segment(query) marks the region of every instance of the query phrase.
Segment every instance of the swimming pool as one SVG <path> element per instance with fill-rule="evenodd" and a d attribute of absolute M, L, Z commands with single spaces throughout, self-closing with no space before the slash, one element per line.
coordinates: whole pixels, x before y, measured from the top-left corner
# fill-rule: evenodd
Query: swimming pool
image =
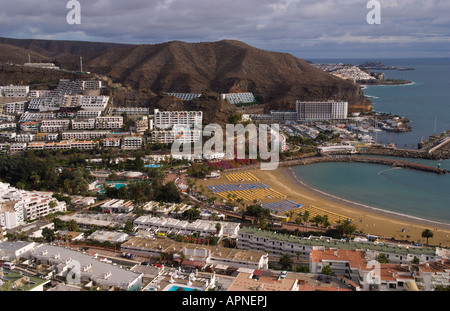
<path fill-rule="evenodd" d="M 180 288 L 185 291 L 201 291 L 200 289 L 193 287 L 191 287 L 183 285 L 169 285 L 162 291 L 178 291 Z"/>
<path fill-rule="evenodd" d="M 164 165 L 159 165 L 153 164 L 151 165 L 145 165 L 146 168 L 158 168 L 163 166 Z"/>
<path fill-rule="evenodd" d="M 126 187 L 127 185 L 126 183 L 120 182 L 105 182 L 109 185 L 113 185 L 116 189 L 120 189 L 122 187 Z M 95 187 L 100 190 L 97 192 L 104 195 L 105 191 L 103 188 L 103 184 L 100 184 Z"/>

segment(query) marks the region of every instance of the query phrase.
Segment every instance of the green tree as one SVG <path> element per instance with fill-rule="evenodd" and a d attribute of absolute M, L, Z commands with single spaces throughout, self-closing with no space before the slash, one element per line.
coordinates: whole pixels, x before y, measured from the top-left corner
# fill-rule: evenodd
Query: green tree
<path fill-rule="evenodd" d="M 351 236 L 356 230 L 356 225 L 352 223 L 352 221 L 348 219 L 347 219 L 343 221 L 338 221 L 337 229 L 344 235 L 347 237 L 349 235 Z"/>
<path fill-rule="evenodd" d="M 329 265 L 324 265 L 322 268 L 321 273 L 327 276 L 330 276 L 334 274 L 334 272 L 331 266 Z"/>
<path fill-rule="evenodd" d="M 290 255 L 286 253 L 284 254 L 283 254 L 278 263 L 281 265 L 282 269 L 291 270 L 292 268 L 293 261 Z"/>
<path fill-rule="evenodd" d="M 76 222 L 74 221 L 76 220 L 70 220 L 67 224 L 67 230 L 70 231 L 78 231 L 78 226 Z"/>
<path fill-rule="evenodd" d="M 307 225 L 310 215 L 309 211 L 308 210 L 304 211 L 304 212 L 302 216 L 303 221 L 305 225 L 305 231 L 307 231 Z"/>
<path fill-rule="evenodd" d="M 388 263 L 390 262 L 388 258 L 387 258 L 385 254 L 381 253 L 377 256 L 376 260 L 380 263 Z"/>
<path fill-rule="evenodd" d="M 323 225 L 325 229 L 329 229 L 328 228 L 331 224 L 328 219 L 328 215 L 324 215 L 323 217 L 322 215 L 322 225 Z"/>
<path fill-rule="evenodd" d="M 218 222 L 215 226 L 217 236 L 218 235 L 222 228 L 221 224 L 219 223 Z"/>
<path fill-rule="evenodd" d="M 316 215 L 312 220 L 316 225 L 318 227 L 321 222 L 322 224 L 322 216 L 318 215 Z"/>
<path fill-rule="evenodd" d="M 54 230 L 53 230 L 49 228 L 44 228 L 42 231 L 42 235 L 45 241 L 50 243 L 51 242 L 55 240 L 55 234 Z"/>
<path fill-rule="evenodd" d="M 429 229 L 425 229 L 422 233 L 422 237 L 425 238 L 426 238 L 426 244 L 428 245 L 429 238 L 433 238 L 434 237 L 434 233 Z"/>

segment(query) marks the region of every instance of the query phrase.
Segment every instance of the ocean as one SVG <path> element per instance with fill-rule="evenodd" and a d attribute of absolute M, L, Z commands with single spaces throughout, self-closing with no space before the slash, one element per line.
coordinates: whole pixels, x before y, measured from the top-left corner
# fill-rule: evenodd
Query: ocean
<path fill-rule="evenodd" d="M 365 205 L 395 213 L 443 223 L 450 224 L 450 175 L 440 175 L 412 170 L 395 168 L 374 164 L 350 163 L 324 163 L 305 166 L 300 166 L 293 168 L 298 178 L 313 187 L 326 193 Z M 433 134 L 442 132 L 450 129 L 450 81 L 447 77 L 450 70 L 450 59 L 379 59 L 384 65 L 395 65 L 416 68 L 411 71 L 385 71 L 387 78 L 411 80 L 413 85 L 385 86 L 371 86 L 363 90 L 365 95 L 369 96 L 373 103 L 373 110 L 379 112 L 385 112 L 407 117 L 411 121 L 412 131 L 407 133 L 395 133 L 381 132 L 377 134 L 378 142 L 385 143 L 395 143 L 398 147 L 415 149 L 422 136 L 428 137 Z M 450 160 L 436 161 L 417 159 L 408 160 L 432 166 L 450 169 Z M 310 60 L 317 63 L 333 63 L 360 64 L 370 59 L 348 59 L 344 60 Z"/>

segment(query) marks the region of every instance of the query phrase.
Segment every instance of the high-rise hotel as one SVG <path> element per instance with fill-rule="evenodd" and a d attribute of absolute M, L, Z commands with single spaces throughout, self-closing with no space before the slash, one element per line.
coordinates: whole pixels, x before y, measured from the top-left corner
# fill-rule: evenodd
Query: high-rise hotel
<path fill-rule="evenodd" d="M 297 119 L 306 121 L 325 120 L 342 120 L 347 119 L 348 111 L 348 102 L 340 101 L 336 101 L 331 100 L 327 101 L 310 101 L 312 102 L 298 101 L 296 103 Z"/>

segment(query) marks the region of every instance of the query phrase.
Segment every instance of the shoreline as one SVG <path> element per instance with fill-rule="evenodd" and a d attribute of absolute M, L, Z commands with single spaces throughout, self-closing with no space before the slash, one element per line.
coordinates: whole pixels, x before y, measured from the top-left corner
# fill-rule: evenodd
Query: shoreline
<path fill-rule="evenodd" d="M 249 172 L 271 188 L 285 195 L 287 199 L 297 202 L 304 206 L 308 206 L 312 205 L 326 211 L 343 215 L 352 219 L 358 230 L 368 234 L 377 235 L 383 238 L 389 239 L 393 238 L 399 241 L 412 242 L 426 244 L 426 239 L 421 236 L 423 230 L 430 229 L 435 236 L 429 240 L 429 244 L 444 247 L 450 247 L 450 224 L 445 224 L 393 213 L 383 210 L 367 206 L 341 198 L 335 197 L 312 187 L 301 181 L 297 177 L 292 170 L 292 166 L 288 166 L 269 171 L 265 171 L 255 168 L 251 168 L 240 170 L 238 172 Z M 199 180 L 199 183 L 205 186 L 221 184 L 232 184 L 224 177 L 228 173 L 233 173 L 224 171 L 220 178 L 207 180 Z M 310 230 L 314 230 L 313 225 Z"/>
<path fill-rule="evenodd" d="M 429 224 L 435 226 L 441 227 L 444 229 L 450 230 L 450 223 L 445 223 L 422 218 L 415 216 L 382 209 L 382 208 L 375 207 L 360 203 L 336 196 L 315 188 L 309 185 L 298 177 L 293 170 L 292 167 L 286 167 L 285 173 L 292 182 L 297 184 L 300 187 L 306 188 L 309 191 L 317 193 L 317 194 L 326 196 L 329 199 L 343 204 L 347 204 L 357 209 L 367 210 L 369 212 L 379 214 L 379 215 L 398 219 L 398 220 L 402 220 L 405 218 L 411 219 L 411 221 L 415 221 L 419 222 L 423 224 Z"/>

